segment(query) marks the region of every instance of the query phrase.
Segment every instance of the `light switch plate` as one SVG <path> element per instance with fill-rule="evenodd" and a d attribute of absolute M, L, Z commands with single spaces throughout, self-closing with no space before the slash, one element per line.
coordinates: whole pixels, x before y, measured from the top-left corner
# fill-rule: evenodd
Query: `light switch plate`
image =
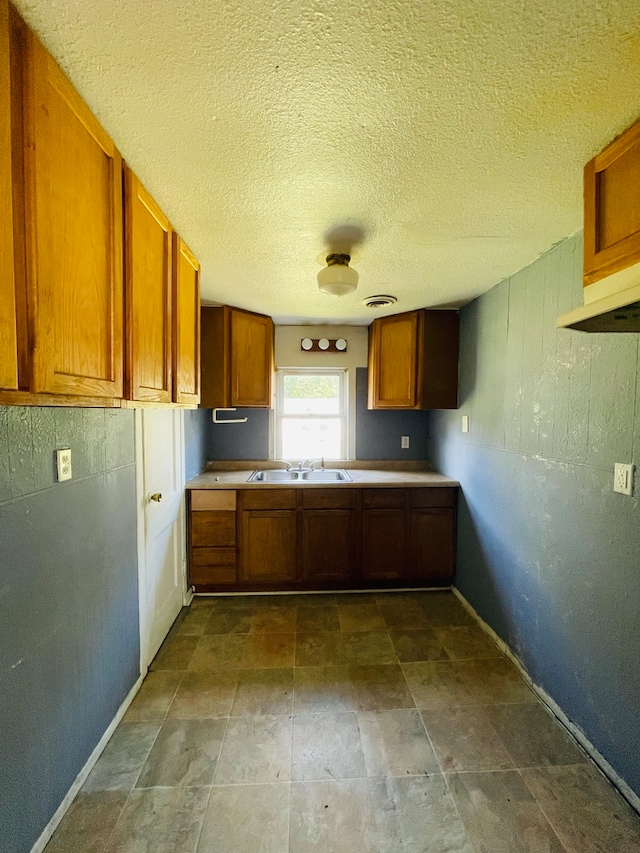
<path fill-rule="evenodd" d="M 614 491 L 626 495 L 633 495 L 633 472 L 634 464 L 615 463 L 614 470 Z"/>
<path fill-rule="evenodd" d="M 401 449 L 407 449 L 409 448 L 410 440 L 409 436 L 402 436 L 401 439 Z"/>
<path fill-rule="evenodd" d="M 469 431 L 469 416 L 467 415 L 463 415 L 462 418 L 461 429 L 463 433 L 468 433 Z"/>
<path fill-rule="evenodd" d="M 60 482 L 72 479 L 71 449 L 68 448 L 56 450 L 57 473 L 58 481 Z"/>

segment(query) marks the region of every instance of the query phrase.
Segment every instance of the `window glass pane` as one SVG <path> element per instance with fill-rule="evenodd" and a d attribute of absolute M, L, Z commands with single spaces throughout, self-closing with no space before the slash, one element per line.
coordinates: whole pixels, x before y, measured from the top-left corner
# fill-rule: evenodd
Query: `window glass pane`
<path fill-rule="evenodd" d="M 298 459 L 326 457 L 336 459 L 341 458 L 341 418 L 311 419 L 298 418 L 294 419 L 282 419 L 282 456 L 286 459 Z"/>
<path fill-rule="evenodd" d="M 284 396 L 282 410 L 284 414 L 340 414 L 340 375 L 317 375 L 309 374 L 307 375 L 284 375 Z"/>

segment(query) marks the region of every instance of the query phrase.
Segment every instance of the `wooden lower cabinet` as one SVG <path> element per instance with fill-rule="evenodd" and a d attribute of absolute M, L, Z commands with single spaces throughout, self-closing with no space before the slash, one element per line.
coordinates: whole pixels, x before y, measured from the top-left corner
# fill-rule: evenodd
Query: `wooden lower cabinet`
<path fill-rule="evenodd" d="M 192 490 L 190 498 L 190 582 L 198 592 L 231 590 L 306 589 L 347 589 L 410 586 L 448 586 L 453 578 L 455 547 L 455 510 L 456 488 L 387 488 L 259 489 L 240 490 Z"/>

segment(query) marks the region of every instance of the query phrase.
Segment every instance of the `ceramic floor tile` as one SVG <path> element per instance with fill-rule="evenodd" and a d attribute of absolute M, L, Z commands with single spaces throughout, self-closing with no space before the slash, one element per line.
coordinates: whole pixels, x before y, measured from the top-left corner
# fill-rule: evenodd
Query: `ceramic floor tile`
<path fill-rule="evenodd" d="M 479 853 L 564 853 L 564 849 L 540 807 L 531 794 L 517 771 L 451 774 L 448 778 L 450 788 L 470 839 Z"/>
<path fill-rule="evenodd" d="M 213 787 L 203 825 L 197 853 L 287 853 L 289 840 L 290 783 L 273 784 L 256 784 Z"/>
<path fill-rule="evenodd" d="M 235 696 L 231 710 L 231 716 L 283 715 L 290 714 L 293 708 L 293 668 L 272 668 L 270 669 L 253 669 L 240 671 L 237 684 Z"/>
<path fill-rule="evenodd" d="M 90 793 L 80 793 L 76 798 L 62 820 L 45 849 L 45 853 L 104 853 L 118 818 L 127 800 L 128 791 L 105 791 Z"/>
<path fill-rule="evenodd" d="M 346 663 L 345 636 L 339 632 L 299 632 L 296 636 L 295 666 L 318 666 L 341 665 Z"/>
<path fill-rule="evenodd" d="M 217 596 L 195 595 L 189 607 L 190 611 L 201 610 L 210 610 L 215 606 L 216 606 L 221 599 Z"/>
<path fill-rule="evenodd" d="M 296 667 L 294 671 L 294 713 L 306 713 L 340 711 L 349 711 L 355 709 L 355 701 L 352 683 L 347 666 L 319 666 L 317 667 Z"/>
<path fill-rule="evenodd" d="M 123 719 L 124 722 L 144 722 L 163 721 L 184 675 L 184 671 L 154 671 L 147 674 L 138 693 L 129 707 Z"/>
<path fill-rule="evenodd" d="M 133 791 L 118 821 L 107 850 L 111 853 L 195 853 L 209 797 L 209 788 L 156 788 Z"/>
<path fill-rule="evenodd" d="M 442 776 L 428 777 L 370 779 L 368 785 L 375 825 L 375 850 L 379 853 L 475 853 L 462 822 L 459 817 L 452 797 Z"/>
<path fill-rule="evenodd" d="M 384 631 L 376 632 L 356 632 L 344 633 L 344 645 L 347 663 L 356 665 L 360 664 L 364 665 L 375 664 L 379 665 L 388 664 L 397 664 L 397 657 L 388 632 Z"/>
<path fill-rule="evenodd" d="M 456 625 L 478 625 L 453 593 L 447 592 L 436 592 L 434 593 L 426 593 L 416 599 L 425 613 L 432 627 Z"/>
<path fill-rule="evenodd" d="M 540 703 L 532 704 L 495 706 L 487 709 L 492 725 L 511 756 L 516 766 L 520 768 L 554 765 L 586 763 L 588 759 L 565 730 Z"/>
<path fill-rule="evenodd" d="M 360 734 L 368 776 L 381 776 L 432 775 L 440 772 L 439 765 L 419 714 L 417 710 L 394 710 L 378 712 L 363 712 L 358 715 Z"/>
<path fill-rule="evenodd" d="M 428 661 L 402 664 L 402 668 L 406 678 L 408 685 L 417 707 L 427 709 L 442 708 L 478 704 L 477 700 L 463 679 L 459 664 L 449 661 Z"/>
<path fill-rule="evenodd" d="M 182 786 L 180 787 L 210 785 L 213 780 L 227 720 L 218 718 L 216 719 L 192 720 L 175 719 L 165 721 L 136 783 L 136 788 Z"/>
<path fill-rule="evenodd" d="M 373 604 L 338 604 L 338 611 L 341 630 L 347 632 L 360 631 L 385 630 L 385 624 L 377 606 L 374 602 Z"/>
<path fill-rule="evenodd" d="M 336 604 L 336 594 L 332 593 L 319 593 L 317 594 L 299 594 L 291 597 L 295 599 L 296 604 L 299 608 L 318 607 L 322 607 L 330 605 L 335 606 Z"/>
<path fill-rule="evenodd" d="M 297 612 L 297 608 L 293 606 L 277 606 L 268 608 L 258 607 L 256 608 L 251 625 L 251 633 L 292 633 L 296 631 Z"/>
<path fill-rule="evenodd" d="M 443 770 L 447 772 L 501 770 L 514 769 L 514 764 L 508 752 L 492 726 L 487 715 L 486 706 L 471 706 L 422 711 L 422 718 Z"/>
<path fill-rule="evenodd" d="M 322 605 L 318 604 L 313 607 L 299 607 L 297 615 L 297 632 L 310 632 L 327 631 L 334 632 L 340 630 L 340 623 L 338 615 L 338 610 L 336 605 Z"/>
<path fill-rule="evenodd" d="M 640 818 L 592 764 L 585 764 L 569 767 L 553 767 L 520 771 L 522 777 L 569 853 L 608 853 L 612 851 L 628 853 L 640 853 Z"/>
<path fill-rule="evenodd" d="M 373 816 L 367 789 L 367 780 L 353 780 L 294 782 L 291 786 L 291 813 L 289 853 L 377 853 L 372 840 Z"/>
<path fill-rule="evenodd" d="M 353 685 L 356 710 L 361 711 L 380 711 L 416 707 L 401 669 L 399 665 L 387 665 L 385 666 L 349 666 L 349 676 Z"/>
<path fill-rule="evenodd" d="M 253 617 L 255 612 L 255 608 L 245 608 L 236 607 L 232 608 L 217 609 L 213 610 L 205 626 L 203 633 L 209 635 L 228 634 L 232 633 L 245 634 L 249 633 Z"/>
<path fill-rule="evenodd" d="M 467 625 L 463 626 L 449 626 L 439 627 L 435 629 L 438 638 L 446 650 L 451 659 L 469 659 L 502 658 L 501 652 L 488 636 L 476 625 Z"/>
<path fill-rule="evenodd" d="M 205 635 L 199 638 L 188 665 L 190 670 L 203 670 L 240 669 L 248 635 L 242 634 L 227 634 L 225 635 Z"/>
<path fill-rule="evenodd" d="M 268 633 L 256 633 L 247 635 L 242 661 L 243 668 L 255 669 L 260 668 L 284 668 L 293 666 L 295 657 L 295 640 L 296 636 L 293 632 L 288 634 Z"/>
<path fill-rule="evenodd" d="M 410 629 L 408 630 L 428 629 L 430 626 L 428 619 L 423 609 L 416 602 L 399 601 L 395 601 L 388 604 L 379 603 L 379 610 L 388 629 Z"/>
<path fill-rule="evenodd" d="M 375 607 L 377 605 L 375 593 L 340 593 L 336 595 L 336 604 L 343 606 L 363 605 Z"/>
<path fill-rule="evenodd" d="M 479 702 L 483 704 L 526 703 L 537 703 L 538 699 L 520 676 L 513 665 L 503 657 L 494 659 L 461 661 L 456 662 L 457 667 L 469 689 Z"/>
<path fill-rule="evenodd" d="M 161 728 L 159 723 L 126 723 L 122 722 L 117 728 L 84 784 L 82 792 L 91 792 L 113 790 L 128 791 L 133 788 Z"/>
<path fill-rule="evenodd" d="M 360 778 L 366 776 L 366 772 L 357 715 L 353 712 L 335 712 L 324 714 L 295 715 L 293 725 L 292 779 L 296 780 L 306 780 Z"/>
<path fill-rule="evenodd" d="M 215 777 L 215 785 L 257 782 L 282 782 L 291 780 L 291 734 L 292 720 L 290 716 L 230 717 Z"/>
<path fill-rule="evenodd" d="M 170 635 L 165 641 L 158 652 L 150 667 L 150 671 L 165 670 L 185 670 L 187 669 L 200 638 L 197 636 L 192 636 Z"/>
<path fill-rule="evenodd" d="M 227 670 L 219 671 L 192 671 L 186 672 L 168 712 L 168 718 L 203 718 L 225 716 L 229 714 L 235 693 L 237 678 L 237 671 Z"/>
<path fill-rule="evenodd" d="M 211 608 L 203 608 L 195 609 L 189 608 L 180 621 L 175 627 L 175 635 L 198 636 L 203 634 L 211 613 Z"/>
<path fill-rule="evenodd" d="M 448 659 L 449 656 L 433 630 L 429 629 L 416 630 L 404 629 L 396 629 L 389 632 L 399 662 L 411 662 Z"/>

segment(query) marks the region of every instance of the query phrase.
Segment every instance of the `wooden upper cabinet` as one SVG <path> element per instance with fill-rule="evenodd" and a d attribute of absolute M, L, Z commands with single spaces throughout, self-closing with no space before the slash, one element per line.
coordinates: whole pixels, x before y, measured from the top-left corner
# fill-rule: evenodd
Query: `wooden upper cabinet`
<path fill-rule="evenodd" d="M 584 286 L 588 285 L 640 261 L 640 122 L 639 120 L 586 165 L 584 171 Z"/>
<path fill-rule="evenodd" d="M 7 0 L 0 0 L 0 198 L 4 200 L 0 206 L 0 389 L 16 390 L 18 386 L 18 353 L 16 313 L 13 214 L 12 194 L 13 188 L 12 163 L 12 121 L 10 73 L 9 10 Z"/>
<path fill-rule="evenodd" d="M 202 312 L 202 386 L 201 405 L 207 407 L 263 407 L 268 409 L 271 405 L 273 368 L 274 326 L 270 317 L 224 306 L 220 307 L 203 307 Z"/>
<path fill-rule="evenodd" d="M 125 168 L 125 290 L 126 312 L 126 369 L 125 392 L 128 399 L 143 402 L 168 403 L 172 401 L 172 357 L 171 353 L 172 299 L 171 267 L 172 233 L 169 221 L 132 171 Z"/>
<path fill-rule="evenodd" d="M 122 161 L 116 147 L 35 35 L 23 24 L 25 44 L 23 91 L 25 160 L 24 165 L 26 212 L 26 277 L 32 354 L 29 387 L 32 392 L 99 397 L 121 397 L 123 384 L 122 340 L 123 308 L 122 221 Z"/>
<path fill-rule="evenodd" d="M 376 319 L 371 325 L 369 334 L 368 409 L 448 409 L 457 407 L 459 320 L 457 311 L 421 310 Z"/>
<path fill-rule="evenodd" d="M 197 406 L 200 400 L 200 265 L 181 238 L 174 232 L 173 255 L 173 293 L 174 297 L 173 350 L 173 399 L 175 403 Z"/>

